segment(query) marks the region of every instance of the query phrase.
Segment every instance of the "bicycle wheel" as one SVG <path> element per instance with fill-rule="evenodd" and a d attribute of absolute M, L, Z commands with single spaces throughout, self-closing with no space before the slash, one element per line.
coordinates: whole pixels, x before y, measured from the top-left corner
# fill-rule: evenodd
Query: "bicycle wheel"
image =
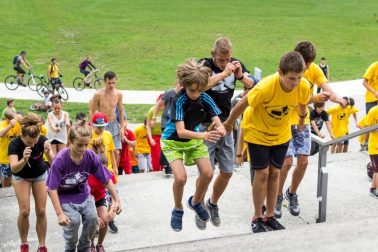
<path fill-rule="evenodd" d="M 10 90 L 14 90 L 18 88 L 19 84 L 17 80 L 17 76 L 11 75 L 10 75 L 6 77 L 4 81 L 6 87 Z"/>
<path fill-rule="evenodd" d="M 32 111 L 36 111 L 37 109 L 35 105 L 36 104 L 32 104 L 29 106 L 29 110 Z"/>
<path fill-rule="evenodd" d="M 64 101 L 67 101 L 69 97 L 67 92 L 65 88 L 63 87 L 59 87 L 57 90 L 57 92 L 61 97 Z"/>
<path fill-rule="evenodd" d="M 99 78 L 95 80 L 94 83 L 94 87 L 97 91 L 98 90 L 102 88 L 103 88 L 103 79 Z"/>
<path fill-rule="evenodd" d="M 42 84 L 42 81 L 39 77 L 35 76 L 31 77 L 33 76 L 31 76 L 28 80 L 28 84 L 27 84 L 30 90 L 35 91 L 37 91 L 37 88 L 38 84 Z"/>
<path fill-rule="evenodd" d="M 37 85 L 36 90 L 38 94 L 40 97 L 44 97 L 44 92 L 45 90 L 49 90 L 47 86 L 45 84 L 41 84 L 41 83 Z"/>
<path fill-rule="evenodd" d="M 73 82 L 73 86 L 76 90 L 80 91 L 84 89 L 85 88 L 84 79 L 82 77 L 78 77 L 74 79 Z"/>

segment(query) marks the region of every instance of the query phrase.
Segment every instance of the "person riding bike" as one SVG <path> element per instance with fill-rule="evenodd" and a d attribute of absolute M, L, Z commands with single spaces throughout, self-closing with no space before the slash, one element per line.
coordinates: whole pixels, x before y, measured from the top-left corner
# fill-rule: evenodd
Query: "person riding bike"
<path fill-rule="evenodd" d="M 80 72 L 85 75 L 84 81 L 85 85 L 90 85 L 90 81 L 91 71 L 98 69 L 93 65 L 89 56 L 87 56 L 79 65 Z M 85 69 L 88 67 L 89 71 Z"/>
<path fill-rule="evenodd" d="M 61 79 L 59 78 L 63 76 L 63 74 L 59 71 L 59 67 L 56 61 L 56 58 L 52 58 L 51 60 L 51 64 L 49 65 L 47 75 L 52 87 L 52 95 L 54 95 L 55 91 L 57 88 L 57 86 L 64 86 Z"/>
<path fill-rule="evenodd" d="M 24 69 L 20 66 L 23 65 L 30 71 L 32 68 L 32 67 L 28 61 L 26 59 L 26 51 L 21 51 L 19 55 L 15 56 L 12 63 L 13 63 L 13 69 L 16 70 L 18 79 L 18 83 L 23 86 L 25 86 L 27 85 L 23 83 L 25 73 L 26 73 Z"/>

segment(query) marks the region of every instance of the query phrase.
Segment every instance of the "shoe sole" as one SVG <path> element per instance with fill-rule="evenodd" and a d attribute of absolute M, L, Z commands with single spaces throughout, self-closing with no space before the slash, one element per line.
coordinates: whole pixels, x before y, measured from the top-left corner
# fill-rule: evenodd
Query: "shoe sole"
<path fill-rule="evenodd" d="M 375 194 L 370 193 L 370 196 L 376 199 L 378 199 L 378 196 L 374 195 Z"/>
<path fill-rule="evenodd" d="M 198 215 L 195 215 L 195 221 L 196 227 L 200 230 L 204 230 L 207 228 L 206 225 L 207 227 L 206 223 L 208 223 L 204 221 L 199 218 Z M 197 225 L 197 221 L 200 221 L 204 223 L 205 223 L 204 227 L 201 227 Z M 198 220 L 197 219 L 198 217 Z"/>
<path fill-rule="evenodd" d="M 175 229 L 171 227 L 172 230 L 176 232 L 179 232 L 183 229 Z"/>
<path fill-rule="evenodd" d="M 207 220 L 202 220 L 196 212 L 190 205 L 188 201 L 186 201 L 186 203 L 189 209 L 191 210 L 197 215 L 200 220 L 206 222 L 210 221 L 211 218 L 210 218 Z"/>

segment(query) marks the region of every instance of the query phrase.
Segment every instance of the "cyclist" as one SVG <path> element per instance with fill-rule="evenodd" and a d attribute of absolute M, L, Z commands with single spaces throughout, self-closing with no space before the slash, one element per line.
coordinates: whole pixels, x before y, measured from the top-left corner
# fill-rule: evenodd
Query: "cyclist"
<path fill-rule="evenodd" d="M 56 61 L 56 58 L 52 58 L 51 60 L 51 64 L 48 66 L 48 70 L 47 75 L 52 86 L 52 95 L 54 95 L 57 88 L 57 86 L 63 86 L 62 80 L 59 78 L 63 76 L 63 74 L 59 71 L 59 67 Z"/>
<path fill-rule="evenodd" d="M 91 71 L 98 69 L 93 65 L 89 56 L 88 56 L 80 63 L 79 68 L 81 73 L 85 75 L 84 81 L 85 85 L 90 85 L 90 81 Z M 87 66 L 90 71 L 86 70 Z"/>
<path fill-rule="evenodd" d="M 26 73 L 24 69 L 20 66 L 23 65 L 30 71 L 32 68 L 32 67 L 28 61 L 26 59 L 26 51 L 21 51 L 19 55 L 15 56 L 13 60 L 14 70 L 16 70 L 17 74 L 17 80 L 19 84 L 25 87 L 27 85 L 23 83 L 25 73 Z"/>

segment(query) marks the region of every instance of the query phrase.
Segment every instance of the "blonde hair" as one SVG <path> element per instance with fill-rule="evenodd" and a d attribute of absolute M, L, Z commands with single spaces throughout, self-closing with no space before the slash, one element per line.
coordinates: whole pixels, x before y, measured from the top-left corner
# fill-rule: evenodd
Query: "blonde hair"
<path fill-rule="evenodd" d="M 204 91 L 208 84 L 209 76 L 210 78 L 211 71 L 209 68 L 204 66 L 204 62 L 200 63 L 198 63 L 193 59 L 189 59 L 186 63 L 178 65 L 176 72 L 177 78 L 180 84 L 183 88 L 185 88 L 189 87 L 194 84 L 197 84 L 199 89 L 202 91 Z"/>
<path fill-rule="evenodd" d="M 79 137 L 91 137 L 91 129 L 90 127 L 86 125 L 86 120 L 81 120 L 73 125 L 70 129 L 68 133 L 68 139 L 69 143 L 71 143 L 76 139 Z"/>
<path fill-rule="evenodd" d="M 39 116 L 33 113 L 29 113 L 21 119 L 19 123 L 21 124 L 21 128 L 22 136 L 25 137 L 27 136 L 31 138 L 35 138 L 39 136 L 41 129 L 40 124 L 39 126 L 40 120 Z"/>
<path fill-rule="evenodd" d="M 105 145 L 104 145 L 102 137 L 100 137 L 95 140 L 92 140 L 90 147 L 98 156 L 100 158 L 101 162 L 104 166 L 107 166 L 108 164 L 108 162 L 105 151 Z"/>
<path fill-rule="evenodd" d="M 10 120 L 14 119 L 15 115 L 15 113 L 11 108 L 7 108 L 4 113 L 4 117 L 9 120 Z"/>
<path fill-rule="evenodd" d="M 232 52 L 232 46 L 231 42 L 228 38 L 224 37 L 219 37 L 214 43 L 212 51 L 213 53 L 217 53 L 228 54 Z"/>

